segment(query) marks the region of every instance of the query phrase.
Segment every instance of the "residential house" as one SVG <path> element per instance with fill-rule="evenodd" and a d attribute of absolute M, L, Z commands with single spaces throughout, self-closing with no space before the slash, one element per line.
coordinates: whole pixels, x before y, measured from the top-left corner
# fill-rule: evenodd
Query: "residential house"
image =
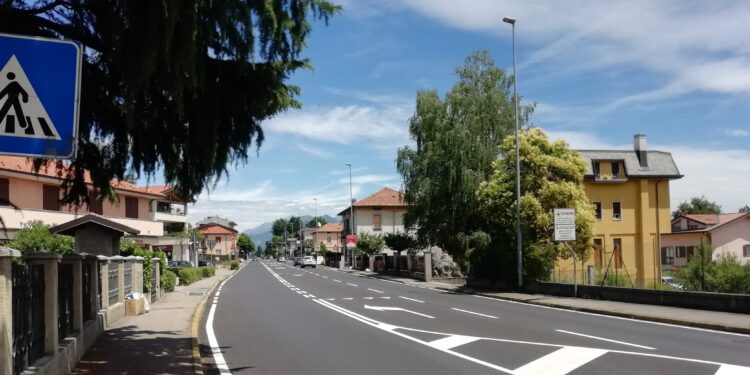
<path fill-rule="evenodd" d="M 226 227 L 234 229 L 237 225 L 236 223 L 228 219 L 217 216 L 210 216 L 200 221 L 196 222 L 196 227 L 202 226 L 210 224 L 217 224 Z"/>
<path fill-rule="evenodd" d="M 237 247 L 238 231 L 231 227 L 209 222 L 200 225 L 194 230 L 203 235 L 202 245 L 201 247 L 204 254 L 227 256 L 235 256 L 237 253 Z"/>
<path fill-rule="evenodd" d="M 343 225 L 341 235 L 341 242 L 345 243 L 344 239 L 347 234 L 355 233 L 359 235 L 366 233 L 383 235 L 388 233 L 407 232 L 407 228 L 405 228 L 403 218 L 407 209 L 407 205 L 404 200 L 402 192 L 386 187 L 359 201 L 353 203 L 353 208 L 354 226 L 352 231 L 350 228 L 350 219 L 352 211 L 352 206 L 342 210 L 339 214 L 342 218 Z"/>
<path fill-rule="evenodd" d="M 672 270 L 686 265 L 698 247 L 704 244 L 712 246 L 714 259 L 724 256 L 732 256 L 743 263 L 750 262 L 750 213 L 732 213 L 728 214 L 685 214 L 677 216 L 671 221 L 672 233 L 666 233 L 661 235 L 661 261 L 663 269 Z"/>
<path fill-rule="evenodd" d="M 669 152 L 647 150 L 646 134 L 635 134 L 633 150 L 578 150 L 586 164 L 584 183 L 586 195 L 595 206 L 596 218 L 593 228 L 593 255 L 579 263 L 578 282 L 593 281 L 584 279 L 588 267 L 593 267 L 598 275 L 613 274 L 627 278 L 634 287 L 645 287 L 660 280 L 661 276 L 660 259 L 660 239 L 662 234 L 670 232 L 670 181 L 683 177 Z M 553 279 L 567 279 L 571 282 L 572 260 L 558 260 L 553 273 Z"/>
<path fill-rule="evenodd" d="M 114 180 L 110 183 L 115 189 L 118 201 L 114 202 L 97 197 L 92 185 L 90 175 L 86 173 L 84 179 L 90 187 L 90 204 L 79 207 L 61 204 L 62 191 L 61 186 L 63 181 L 55 167 L 43 167 L 37 173 L 33 171 L 31 159 L 13 156 L 0 156 L 0 215 L 5 225 L 5 231 L 0 231 L 0 240 L 10 240 L 26 221 L 38 220 L 50 225 L 58 225 L 75 219 L 88 213 L 94 213 L 139 231 L 139 235 L 130 238 L 146 247 L 156 244 L 167 246 L 176 246 L 182 243 L 183 239 L 169 237 L 168 233 L 185 231 L 187 208 L 187 203 L 169 187 L 142 187 L 124 181 Z M 168 257 L 172 257 L 172 253 L 167 253 Z"/>
<path fill-rule="evenodd" d="M 319 228 L 314 231 L 312 239 L 315 252 L 321 252 L 321 244 L 325 245 L 327 251 L 335 253 L 340 253 L 342 250 L 341 234 L 342 230 L 342 223 L 328 223 Z"/>

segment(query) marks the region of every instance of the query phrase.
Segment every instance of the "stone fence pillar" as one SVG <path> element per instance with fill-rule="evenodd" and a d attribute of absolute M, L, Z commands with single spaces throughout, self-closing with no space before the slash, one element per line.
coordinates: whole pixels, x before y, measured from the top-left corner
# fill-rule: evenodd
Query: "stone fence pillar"
<path fill-rule="evenodd" d="M 161 300 L 161 290 L 160 279 L 161 281 L 160 275 L 160 258 L 151 258 L 152 266 L 152 277 L 157 281 L 154 283 L 152 283 L 153 293 L 155 292 L 156 300 Z"/>
<path fill-rule="evenodd" d="M 143 266 L 144 258 L 137 255 L 134 259 L 132 273 L 133 281 L 132 279 L 133 287 L 133 291 L 142 294 L 144 293 L 143 286 Z"/>
<path fill-rule="evenodd" d="M 98 294 L 99 282 L 98 278 L 99 266 L 97 256 L 84 253 L 80 253 L 83 257 L 83 267 L 86 267 L 89 274 L 88 286 L 89 290 L 89 298 L 88 305 L 90 309 L 88 312 L 90 318 L 96 319 L 95 318 L 99 309 Z M 85 302 L 83 306 L 87 306 Z"/>
<path fill-rule="evenodd" d="M 42 265 L 44 269 L 44 314 L 45 328 L 44 349 L 45 355 L 54 356 L 57 350 L 59 340 L 58 335 L 58 263 L 62 258 L 61 254 L 49 252 L 39 252 L 26 255 L 24 258 L 29 265 Z"/>
<path fill-rule="evenodd" d="M 63 256 L 62 264 L 71 264 L 73 272 L 73 285 L 64 286 L 67 288 L 73 288 L 73 304 L 72 308 L 73 312 L 73 325 L 72 330 L 74 331 L 81 332 L 83 328 L 83 288 L 82 271 L 83 263 L 82 265 L 83 256 L 76 254 L 69 254 Z"/>
<path fill-rule="evenodd" d="M 118 296 L 117 303 L 125 301 L 124 273 L 124 264 L 125 258 L 121 256 L 113 256 L 109 258 L 110 262 L 113 262 L 117 264 L 117 271 L 118 275 L 117 280 L 118 284 L 117 289 L 118 287 Z"/>
<path fill-rule="evenodd" d="M 427 282 L 431 281 L 432 277 L 432 253 L 427 251 L 425 251 L 424 256 L 424 276 L 425 280 L 423 281 Z"/>
<path fill-rule="evenodd" d="M 101 287 L 97 289 L 98 299 L 98 304 L 99 310 L 107 310 L 109 306 L 108 289 L 109 291 L 109 279 L 108 266 L 109 260 L 106 256 L 98 255 L 97 258 L 97 265 L 99 272 L 99 280 Z"/>
<path fill-rule="evenodd" d="M 13 374 L 13 333 L 12 318 L 13 300 L 12 293 L 13 289 L 12 280 L 12 264 L 14 259 L 21 256 L 19 251 L 7 248 L 0 247 L 0 375 L 9 375 Z"/>

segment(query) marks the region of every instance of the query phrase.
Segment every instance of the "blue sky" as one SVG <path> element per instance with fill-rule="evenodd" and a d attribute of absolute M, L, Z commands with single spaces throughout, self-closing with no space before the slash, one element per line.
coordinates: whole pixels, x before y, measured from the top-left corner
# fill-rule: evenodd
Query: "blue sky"
<path fill-rule="evenodd" d="M 409 144 L 408 123 L 417 90 L 433 89 L 442 95 L 455 83 L 454 69 L 473 51 L 488 49 L 500 67 L 511 69 L 511 28 L 500 20 L 507 15 L 518 19 L 516 33 L 519 91 L 524 101 L 538 104 L 531 122 L 578 148 L 631 148 L 633 133 L 648 133 L 649 148 L 671 152 L 685 178 L 671 183 L 672 207 L 694 195 L 705 195 L 731 213 L 750 201 L 750 79 L 750 3 L 741 1 L 518 1 L 467 0 L 459 2 L 448 0 L 338 0 L 345 10 L 326 26 L 316 22 L 305 53 L 315 68 L 294 74 L 291 82 L 300 86 L 303 108 L 279 115 L 264 124 L 267 140 L 256 159 L 254 155 L 246 165 L 230 169 L 231 174 L 189 208 L 191 222 L 210 214 L 231 217 L 243 230 L 279 217 L 314 213 L 317 198 L 319 214 L 335 214 L 347 205 L 349 190 L 347 161 L 353 164 L 354 197 L 360 199 L 384 186 L 401 187 L 394 162 L 397 148 Z"/>

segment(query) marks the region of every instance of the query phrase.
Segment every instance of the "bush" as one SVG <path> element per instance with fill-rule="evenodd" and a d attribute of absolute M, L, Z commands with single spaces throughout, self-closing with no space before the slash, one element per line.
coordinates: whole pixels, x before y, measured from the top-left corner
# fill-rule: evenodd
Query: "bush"
<path fill-rule="evenodd" d="M 177 275 L 180 279 L 180 283 L 183 285 L 188 285 L 193 283 L 203 278 L 203 272 L 201 268 L 193 267 L 186 267 L 184 268 L 179 268 L 175 269 Z"/>
<path fill-rule="evenodd" d="M 176 278 L 175 274 L 172 272 L 166 272 L 160 275 L 162 292 L 172 292 L 175 290 Z"/>
<path fill-rule="evenodd" d="M 215 275 L 215 266 L 208 266 L 206 267 L 201 267 L 200 270 L 201 268 L 203 278 L 206 278 L 211 277 Z"/>
<path fill-rule="evenodd" d="M 631 287 L 631 283 L 629 279 L 625 275 L 621 274 L 616 275 L 614 272 L 610 272 L 606 274 L 606 278 L 603 274 L 598 275 L 596 280 L 596 284 L 605 286 L 624 287 Z"/>
<path fill-rule="evenodd" d="M 73 237 L 64 235 L 52 235 L 49 230 L 50 226 L 38 220 L 31 221 L 22 223 L 22 228 L 16 233 L 14 238 L 7 246 L 25 253 L 29 252 L 50 251 L 65 254 L 73 253 L 75 246 Z"/>
<path fill-rule="evenodd" d="M 237 261 L 232 261 L 230 264 L 230 270 L 235 270 L 239 269 L 239 262 Z"/>

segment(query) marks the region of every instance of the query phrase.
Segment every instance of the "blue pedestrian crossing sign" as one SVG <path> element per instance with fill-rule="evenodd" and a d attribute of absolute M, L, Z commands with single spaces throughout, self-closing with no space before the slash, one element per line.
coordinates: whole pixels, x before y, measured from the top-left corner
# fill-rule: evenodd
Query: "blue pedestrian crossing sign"
<path fill-rule="evenodd" d="M 53 39 L 0 34 L 0 154 L 61 159 L 75 159 L 78 132 L 78 125 L 82 53 L 81 46 L 75 42 Z"/>

